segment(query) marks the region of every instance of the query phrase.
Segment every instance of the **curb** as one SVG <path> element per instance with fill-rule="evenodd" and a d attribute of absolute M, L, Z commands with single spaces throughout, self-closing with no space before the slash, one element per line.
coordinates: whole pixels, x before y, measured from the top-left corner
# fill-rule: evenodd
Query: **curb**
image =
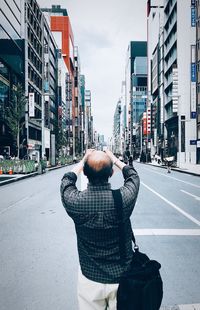
<path fill-rule="evenodd" d="M 200 174 L 198 173 L 197 173 L 190 171 L 186 170 L 182 170 L 178 168 L 171 167 L 171 170 L 176 171 L 182 173 L 189 174 L 191 175 L 200 177 Z M 168 169 L 167 168 L 166 166 L 155 165 L 150 163 L 145 164 L 147 163 L 142 163 L 138 162 L 138 163 L 151 166 L 160 168 L 164 169 Z"/>
<path fill-rule="evenodd" d="M 42 174 L 38 174 L 38 172 L 33 172 L 35 173 L 32 173 L 18 177 L 11 177 L 13 178 L 5 181 L 0 182 L 0 186 L 2 186 L 12 183 L 23 180 L 27 178 L 33 177 L 41 175 Z M 56 166 L 49 168 L 46 169 L 46 172 L 51 172 L 51 171 L 66 167 L 67 166 L 72 165 L 70 164 L 65 164 L 67 165 L 57 166 Z"/>
<path fill-rule="evenodd" d="M 36 172 L 32 173 L 18 177 L 11 177 L 13 178 L 5 181 L 0 182 L 0 186 L 2 186 L 12 183 L 28 178 L 33 177 L 39 175 L 37 174 L 39 173 Z"/>

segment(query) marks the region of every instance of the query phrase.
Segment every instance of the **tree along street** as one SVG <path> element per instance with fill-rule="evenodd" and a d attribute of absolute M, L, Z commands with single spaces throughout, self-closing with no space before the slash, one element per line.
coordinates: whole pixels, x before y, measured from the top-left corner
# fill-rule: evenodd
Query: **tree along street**
<path fill-rule="evenodd" d="M 33 310 L 54 309 L 65 310 L 63 309 L 77 310 L 76 288 L 78 261 L 74 226 L 61 204 L 59 189 L 61 177 L 70 167 L 47 172 L 46 174 L 0 187 L 1 200 L 0 211 L 0 236 L 1 250 L 0 259 L 1 263 L 0 276 L 0 310 L 14 310 L 28 309 Z M 132 216 L 132 223 L 140 249 L 162 264 L 161 272 L 164 284 L 164 291 L 163 306 L 182 304 L 200 303 L 199 291 L 200 283 L 199 255 L 200 249 L 200 183 L 198 177 L 175 172 L 168 174 L 166 170 L 138 163 L 134 163 L 141 180 L 140 190 L 137 203 Z M 123 179 L 120 171 L 116 170 L 111 180 L 112 189 L 122 185 Z M 86 180 L 82 175 L 78 182 L 78 187 L 84 189 L 86 186 Z"/>

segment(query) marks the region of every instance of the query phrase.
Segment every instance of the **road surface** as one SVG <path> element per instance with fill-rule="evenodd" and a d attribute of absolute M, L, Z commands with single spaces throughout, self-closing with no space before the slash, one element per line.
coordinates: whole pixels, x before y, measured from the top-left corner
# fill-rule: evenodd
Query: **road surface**
<path fill-rule="evenodd" d="M 0 310 L 77 310 L 76 289 L 78 262 L 75 233 L 73 222 L 67 215 L 60 201 L 59 189 L 61 177 L 70 167 L 52 171 L 40 176 L 34 177 L 4 186 L 0 188 L 1 201 L 0 206 L 0 305 Z M 134 163 L 140 176 L 141 184 L 137 203 L 132 216 L 133 227 L 140 250 L 146 252 L 150 257 L 158 260 L 162 265 L 161 272 L 164 284 L 164 296 L 162 305 L 166 306 L 178 304 L 185 304 L 200 303 L 200 178 L 176 172 L 169 174 L 163 169 L 144 164 Z M 112 188 L 116 188 L 123 183 L 121 172 L 116 170 L 111 180 Z M 86 187 L 85 178 L 81 177 L 78 182 L 79 189 Z"/>

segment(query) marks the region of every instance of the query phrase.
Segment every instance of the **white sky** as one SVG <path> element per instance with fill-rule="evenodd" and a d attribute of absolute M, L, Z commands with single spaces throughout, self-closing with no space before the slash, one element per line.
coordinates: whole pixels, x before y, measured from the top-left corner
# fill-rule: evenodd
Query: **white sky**
<path fill-rule="evenodd" d="M 125 71 L 125 63 L 127 47 L 130 41 L 141 41 L 146 40 L 146 0 L 47 0 L 37 0 L 41 7 L 51 7 L 52 4 L 58 4 L 67 9 L 70 18 L 74 36 L 75 45 L 78 45 L 81 64 L 81 73 L 85 75 L 86 81 L 86 88 L 91 90 L 92 96 L 92 113 L 94 117 L 94 127 L 100 133 L 105 135 L 105 138 L 112 136 L 114 110 L 121 93 L 121 83 L 124 79 Z"/>

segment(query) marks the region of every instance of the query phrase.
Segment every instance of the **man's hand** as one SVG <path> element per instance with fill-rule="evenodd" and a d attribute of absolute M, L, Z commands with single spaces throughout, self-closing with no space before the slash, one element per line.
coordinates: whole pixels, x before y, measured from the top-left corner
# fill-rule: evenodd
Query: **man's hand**
<path fill-rule="evenodd" d="M 105 152 L 109 157 L 113 163 L 115 165 L 120 169 L 122 170 L 125 165 L 125 164 L 118 159 L 110 150 L 105 150 Z"/>
<path fill-rule="evenodd" d="M 113 163 L 114 164 L 118 159 L 111 151 L 107 149 L 106 151 L 105 149 L 105 152 L 109 157 Z"/>
<path fill-rule="evenodd" d="M 94 151 L 96 150 L 92 149 L 88 149 L 85 154 L 81 161 L 77 164 L 75 166 L 71 171 L 75 173 L 77 176 L 82 172 L 84 164 L 90 154 Z"/>

